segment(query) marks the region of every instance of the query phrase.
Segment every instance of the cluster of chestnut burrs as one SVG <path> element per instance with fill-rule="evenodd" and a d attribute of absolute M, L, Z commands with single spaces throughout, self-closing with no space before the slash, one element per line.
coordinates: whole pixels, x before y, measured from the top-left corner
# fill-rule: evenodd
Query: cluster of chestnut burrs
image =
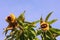
<path fill-rule="evenodd" d="M 36 37 L 39 35 L 41 35 L 42 40 L 56 40 L 56 37 L 60 35 L 60 30 L 52 27 L 51 24 L 57 21 L 57 19 L 54 19 L 50 21 L 48 21 L 49 18 L 53 12 L 50 12 L 46 17 L 44 21 L 41 15 L 41 17 L 40 20 L 39 20 L 32 22 L 25 21 L 25 17 L 24 16 L 25 10 L 17 19 L 14 14 L 10 14 L 10 15 L 6 17 L 6 23 L 7 21 L 9 25 L 4 29 L 5 35 L 6 35 L 9 30 L 11 30 L 10 34 L 8 38 L 8 36 L 7 37 L 5 40 L 10 40 L 8 39 L 13 40 L 40 40 Z M 36 25 L 36 23 L 40 22 L 40 29 L 35 30 L 34 28 L 38 27 Z M 11 35 L 11 38 L 9 38 L 10 37 Z M 30 36 L 30 34 L 31 34 L 31 35 Z M 18 36 L 18 37 L 17 38 L 17 36 Z M 20 38 L 19 39 L 19 37 L 20 37 Z"/>

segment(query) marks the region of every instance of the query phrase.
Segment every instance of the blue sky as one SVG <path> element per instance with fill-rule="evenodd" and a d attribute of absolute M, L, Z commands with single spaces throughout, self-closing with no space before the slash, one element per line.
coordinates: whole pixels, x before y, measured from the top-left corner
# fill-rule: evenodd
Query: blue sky
<path fill-rule="evenodd" d="M 0 40 L 4 40 L 4 36 L 5 37 L 3 33 L 2 35 L 3 29 L 3 28 L 7 27 L 8 24 L 7 23 L 5 20 L 5 17 L 9 15 L 10 13 L 14 13 L 17 18 L 20 14 L 21 13 L 25 10 L 26 10 L 25 16 L 26 20 L 30 21 L 34 21 L 40 19 L 41 14 L 42 15 L 44 19 L 48 13 L 52 11 L 53 11 L 53 13 L 50 18 L 49 20 L 51 20 L 57 18 L 59 20 L 55 23 L 51 25 L 55 28 L 56 28 L 60 29 L 60 0 L 0 0 Z M 57 40 L 59 40 L 60 38 L 60 37 L 57 37 Z"/>

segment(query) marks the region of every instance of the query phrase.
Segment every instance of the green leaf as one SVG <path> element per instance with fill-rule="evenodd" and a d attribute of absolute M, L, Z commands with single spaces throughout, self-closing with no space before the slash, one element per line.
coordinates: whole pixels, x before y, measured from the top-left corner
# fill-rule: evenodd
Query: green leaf
<path fill-rule="evenodd" d="M 25 11 L 24 12 L 20 14 L 20 15 L 17 19 L 21 21 L 24 21 L 25 19 L 24 15 Z"/>
<path fill-rule="evenodd" d="M 22 26 L 24 26 L 24 23 L 21 21 L 20 21 L 17 19 L 18 24 Z"/>
<path fill-rule="evenodd" d="M 39 20 L 33 22 L 31 22 L 35 24 L 41 21 Z"/>
<path fill-rule="evenodd" d="M 53 40 L 51 36 L 51 33 L 49 32 L 42 32 L 42 36 L 43 34 L 42 38 L 44 39 L 41 40 Z"/>
<path fill-rule="evenodd" d="M 43 31 L 44 40 L 47 40 L 46 35 L 45 31 L 44 33 Z"/>
<path fill-rule="evenodd" d="M 41 34 L 42 32 L 42 30 L 37 30 L 36 33 L 37 36 Z"/>
<path fill-rule="evenodd" d="M 25 40 L 24 35 L 24 31 L 20 36 L 20 40 Z"/>
<path fill-rule="evenodd" d="M 26 24 L 31 27 L 35 27 L 37 25 L 35 24 L 41 21 L 39 20 L 32 22 L 25 21 Z"/>
<path fill-rule="evenodd" d="M 55 28 L 50 28 L 50 30 L 53 33 L 54 36 L 56 36 L 56 37 L 60 35 L 60 30 Z M 54 34 L 55 34 L 55 35 Z"/>
<path fill-rule="evenodd" d="M 32 27 L 30 30 L 31 34 L 35 35 L 34 36 L 35 38 L 36 34 L 36 33 L 34 29 Z"/>
<path fill-rule="evenodd" d="M 54 38 L 52 36 L 52 32 L 50 30 L 46 32 L 47 37 L 52 40 L 54 40 Z"/>
<path fill-rule="evenodd" d="M 28 34 L 28 38 L 31 40 L 35 39 L 36 35 L 36 33 L 34 29 L 33 28 L 29 28 L 31 29 L 28 29 L 27 34 Z"/>
<path fill-rule="evenodd" d="M 31 24 L 31 22 L 25 21 L 23 22 L 26 23 Z"/>
<path fill-rule="evenodd" d="M 53 34 L 49 31 L 46 31 L 41 33 L 43 34 L 41 35 L 42 39 L 43 40 L 55 40 L 51 35 Z"/>
<path fill-rule="evenodd" d="M 36 35 L 36 34 L 32 29 L 31 32 L 35 37 Z"/>
<path fill-rule="evenodd" d="M 45 21 L 46 23 L 53 12 L 51 12 L 46 16 Z"/>
<path fill-rule="evenodd" d="M 50 21 L 47 23 L 51 24 L 57 21 L 57 19 L 54 19 Z"/>
<path fill-rule="evenodd" d="M 43 20 L 41 15 L 40 22 L 41 24 Z"/>
<path fill-rule="evenodd" d="M 31 39 L 34 40 L 40 40 L 37 38 L 33 38 L 35 39 Z"/>
<path fill-rule="evenodd" d="M 28 33 L 28 38 L 31 40 L 35 37 L 31 32 L 30 30 Z"/>
<path fill-rule="evenodd" d="M 36 24 L 41 21 L 39 20 L 32 22 L 30 24 L 31 27 L 36 27 Z"/>

